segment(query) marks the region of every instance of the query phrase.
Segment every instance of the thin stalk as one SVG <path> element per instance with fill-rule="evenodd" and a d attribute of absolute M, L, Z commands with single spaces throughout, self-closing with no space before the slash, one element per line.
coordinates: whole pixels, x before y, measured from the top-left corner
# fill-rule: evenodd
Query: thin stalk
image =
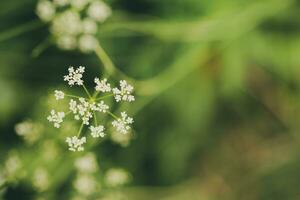
<path fill-rule="evenodd" d="M 32 57 L 37 57 L 51 45 L 51 38 L 49 37 L 47 38 L 42 42 L 37 45 L 32 51 Z"/>
<path fill-rule="evenodd" d="M 76 98 L 80 99 L 78 98 L 84 98 L 82 97 L 74 95 L 66 94 L 64 95 L 67 97 L 71 97 Z M 85 99 L 86 99 L 86 98 L 85 97 Z"/>
<path fill-rule="evenodd" d="M 101 63 L 102 63 L 105 69 L 108 74 L 108 75 L 112 76 L 116 75 L 123 79 L 130 80 L 132 82 L 134 82 L 134 79 L 131 78 L 125 74 L 115 66 L 113 62 L 106 52 L 99 43 L 96 46 L 95 50 L 94 50 Z"/>
<path fill-rule="evenodd" d="M 94 119 L 95 126 L 97 126 L 97 116 L 95 111 L 93 111 Z"/>
<path fill-rule="evenodd" d="M 106 112 L 114 118 L 114 119 L 118 120 L 119 118 L 115 115 L 109 111 Z"/>
<path fill-rule="evenodd" d="M 78 132 L 77 137 L 79 137 L 82 131 L 84 123 L 82 121 L 82 123 Z"/>
<path fill-rule="evenodd" d="M 0 33 L 0 42 L 2 42 L 10 39 L 20 35 L 24 33 L 32 31 L 43 26 L 44 25 L 41 21 L 37 20 L 34 20 L 22 25 L 20 25 L 14 28 L 6 30 Z"/>
<path fill-rule="evenodd" d="M 114 95 L 115 94 L 107 94 L 109 95 L 105 95 L 94 100 L 96 101 L 104 99 L 108 97 L 110 97 Z"/>
<path fill-rule="evenodd" d="M 92 98 L 88 90 L 87 89 L 83 83 L 83 87 L 86 93 L 90 99 Z"/>

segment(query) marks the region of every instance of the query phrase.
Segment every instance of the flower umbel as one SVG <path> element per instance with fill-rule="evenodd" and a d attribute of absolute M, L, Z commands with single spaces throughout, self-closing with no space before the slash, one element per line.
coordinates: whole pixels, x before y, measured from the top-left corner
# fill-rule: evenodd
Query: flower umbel
<path fill-rule="evenodd" d="M 72 151 L 83 151 L 84 149 L 84 147 L 82 146 L 85 142 L 86 144 L 86 137 L 79 138 L 76 136 L 72 136 L 74 137 L 67 137 L 66 140 L 67 144 L 68 142 L 69 150 Z"/>
<path fill-rule="evenodd" d="M 61 91 L 55 90 L 55 96 L 56 100 L 64 99 L 64 93 Z"/>
<path fill-rule="evenodd" d="M 43 22 L 48 23 L 50 27 L 50 31 L 55 42 L 58 47 L 64 50 L 72 50 L 77 49 L 85 53 L 90 52 L 94 50 L 98 41 L 96 37 L 98 26 L 99 25 L 104 22 L 110 17 L 112 13 L 111 9 L 104 1 L 100 0 L 39 0 L 36 8 L 36 12 L 38 16 Z"/>
<path fill-rule="evenodd" d="M 56 100 L 68 99 L 69 110 L 65 112 L 56 112 L 55 110 L 51 110 L 50 116 L 46 119 L 54 123 L 54 127 L 59 128 L 65 116 L 71 114 L 75 120 L 81 121 L 81 125 L 79 130 L 77 136 L 67 137 L 66 140 L 70 151 L 83 151 L 84 149 L 83 145 L 87 142 L 87 138 L 81 136 L 85 125 L 88 126 L 91 133 L 91 138 L 102 138 L 106 136 L 105 132 L 106 128 L 102 125 L 98 125 L 97 116 L 101 114 L 107 114 L 113 118 L 112 126 L 120 133 L 125 134 L 131 129 L 130 125 L 133 123 L 133 119 L 126 114 L 126 112 L 121 112 L 121 118 L 109 111 L 110 107 L 105 102 L 107 98 L 115 96 L 116 102 L 120 102 L 117 99 L 129 102 L 134 100 L 134 96 L 132 94 L 134 88 L 124 80 L 120 81 L 120 89 L 115 88 L 111 89 L 111 84 L 105 79 L 100 80 L 97 76 L 94 80 L 96 85 L 94 93 L 91 95 L 87 88 L 84 86 L 83 75 L 85 71 L 85 67 L 81 66 L 77 68 L 71 67 L 68 68 L 68 75 L 64 75 L 64 81 L 67 81 L 69 86 L 77 85 L 82 87 L 86 95 L 86 97 L 67 94 L 64 92 L 59 90 L 55 90 L 55 96 Z"/>
<path fill-rule="evenodd" d="M 69 74 L 64 76 L 64 80 L 67 81 L 70 86 L 72 86 L 76 84 L 77 85 L 83 85 L 82 74 L 84 73 L 85 69 L 86 68 L 81 66 L 77 69 L 75 71 L 73 67 L 68 68 Z"/>
<path fill-rule="evenodd" d="M 65 113 L 63 112 L 56 112 L 55 110 L 51 110 L 51 114 L 50 112 L 51 115 L 47 117 L 48 121 L 52 122 L 54 123 L 54 127 L 56 128 L 60 128 L 60 124 L 62 123 L 65 116 Z"/>
<path fill-rule="evenodd" d="M 124 134 L 128 133 L 128 131 L 132 128 L 129 125 L 133 123 L 133 118 L 126 116 L 128 115 L 124 112 L 121 112 L 121 118 L 119 118 L 113 121 L 112 123 L 113 127 L 115 127 L 117 131 Z"/>
<path fill-rule="evenodd" d="M 97 127 L 91 126 L 90 128 L 92 137 L 96 138 L 100 137 L 104 137 L 105 136 L 104 132 L 103 132 L 105 128 L 103 127 L 105 126 L 95 126 Z"/>
<path fill-rule="evenodd" d="M 115 99 L 117 102 L 122 101 L 126 101 L 130 102 L 135 100 L 134 96 L 130 94 L 133 92 L 133 86 L 132 86 L 125 81 L 126 80 L 121 80 L 120 83 L 120 89 L 116 88 L 113 88 L 113 94 L 114 92 Z"/>

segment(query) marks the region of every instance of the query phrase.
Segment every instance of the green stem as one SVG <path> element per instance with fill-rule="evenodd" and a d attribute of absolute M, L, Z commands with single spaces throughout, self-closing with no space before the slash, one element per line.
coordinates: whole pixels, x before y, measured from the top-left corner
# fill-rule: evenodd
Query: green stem
<path fill-rule="evenodd" d="M 114 118 L 114 119 L 118 120 L 119 118 L 115 115 L 109 111 L 106 112 Z"/>
<path fill-rule="evenodd" d="M 2 41 L 8 40 L 15 37 L 27 32 L 29 32 L 38 28 L 42 27 L 44 24 L 39 20 L 34 20 L 22 25 L 16 27 L 5 31 L 1 33 L 0 34 L 0 42 L 4 42 Z"/>
<path fill-rule="evenodd" d="M 79 138 L 80 135 L 82 131 L 84 123 L 82 121 L 82 123 L 78 132 L 77 137 Z"/>
<path fill-rule="evenodd" d="M 86 93 L 90 99 L 92 98 L 88 90 L 87 89 L 83 83 L 83 87 Z"/>
<path fill-rule="evenodd" d="M 95 52 L 96 54 L 99 59 L 103 64 L 104 68 L 105 68 L 109 75 L 114 75 L 116 72 L 116 68 L 112 61 L 105 51 L 101 46 L 99 43 L 96 45 Z"/>
<path fill-rule="evenodd" d="M 78 98 L 83 98 L 87 100 L 89 99 L 82 97 L 74 95 L 65 94 L 66 97 L 76 98 L 80 99 Z"/>
<path fill-rule="evenodd" d="M 97 56 L 102 63 L 105 69 L 108 74 L 108 75 L 112 76 L 116 75 L 123 79 L 130 80 L 132 82 L 134 82 L 134 79 L 131 78 L 125 74 L 115 66 L 111 59 L 106 52 L 99 43 L 96 46 L 95 50 L 94 50 Z"/>
<path fill-rule="evenodd" d="M 101 100 L 114 95 L 115 94 L 107 94 L 109 95 L 105 95 L 94 100 L 96 101 Z"/>
<path fill-rule="evenodd" d="M 49 37 L 47 38 L 42 42 L 37 45 L 32 51 L 32 55 L 33 57 L 37 57 L 51 45 L 51 38 Z"/>
<path fill-rule="evenodd" d="M 65 115 L 66 116 L 72 113 L 72 111 L 68 111 Z"/>
<path fill-rule="evenodd" d="M 93 111 L 94 119 L 95 126 L 97 126 L 97 118 L 96 113 L 97 112 Z"/>

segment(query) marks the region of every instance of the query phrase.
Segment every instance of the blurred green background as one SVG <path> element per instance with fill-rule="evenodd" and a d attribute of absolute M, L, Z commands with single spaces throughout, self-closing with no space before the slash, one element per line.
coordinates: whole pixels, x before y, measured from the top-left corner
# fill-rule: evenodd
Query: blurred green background
<path fill-rule="evenodd" d="M 300 199 L 300 159 L 299 152 L 300 134 L 300 0 L 222 0 L 216 1 L 202 0 L 111 0 L 107 1 L 113 9 L 113 17 L 100 27 L 98 39 L 118 68 L 129 76 L 144 81 L 138 89 L 144 92 L 136 97 L 137 101 L 130 107 L 129 113 L 135 113 L 135 136 L 128 147 L 124 148 L 108 142 L 98 145 L 93 150 L 97 156 L 100 165 L 116 165 L 126 168 L 132 175 L 132 182 L 121 190 L 128 200 L 184 200 L 189 199 L 194 200 L 293 200 Z M 40 23 L 34 11 L 37 2 L 33 0 L 0 1 L 0 165 L 3 165 L 9 152 L 14 149 L 23 153 L 33 162 L 37 162 L 41 151 L 35 146 L 28 147 L 15 132 L 14 128 L 16 123 L 29 118 L 50 126 L 45 119 L 49 111 L 43 104 L 54 88 L 62 86 L 62 78 L 69 65 L 77 66 L 81 65 L 86 66 L 90 80 L 96 74 L 103 73 L 101 64 L 95 54 L 82 54 L 76 51 L 68 52 L 60 50 L 54 46 L 50 46 L 38 55 L 34 55 L 34 50 L 49 34 L 47 26 Z M 53 173 L 63 174 L 51 191 L 53 199 L 69 199 L 65 195 L 70 189 L 68 185 L 71 176 L 68 167 L 64 165 L 64 160 L 70 157 L 71 152 L 66 151 L 50 162 L 56 163 Z M 2 199 L 34 199 L 36 192 L 26 180 L 8 185 L 2 192 Z M 53 134 L 54 129 L 50 129 L 44 134 Z M 23 168 L 30 171 L 30 167 L 25 165 Z M 93 88 L 92 80 L 88 87 Z"/>

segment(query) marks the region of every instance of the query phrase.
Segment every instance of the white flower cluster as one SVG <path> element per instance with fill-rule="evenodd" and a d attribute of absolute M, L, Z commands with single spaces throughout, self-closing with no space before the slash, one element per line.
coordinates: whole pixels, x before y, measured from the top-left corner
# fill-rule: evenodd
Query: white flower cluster
<path fill-rule="evenodd" d="M 59 128 L 60 128 L 60 125 L 63 121 L 64 116 L 65 118 L 65 113 L 63 112 L 56 112 L 55 110 L 51 110 L 51 115 L 47 117 L 48 121 L 52 122 L 54 123 L 54 127 Z"/>
<path fill-rule="evenodd" d="M 95 81 L 96 85 L 95 89 L 96 91 L 105 92 L 109 92 L 111 91 L 111 87 L 109 83 L 107 83 L 107 79 L 104 79 L 100 81 L 99 78 L 95 78 L 94 83 Z"/>
<path fill-rule="evenodd" d="M 80 157 L 76 159 L 74 165 L 75 163 L 75 168 L 81 173 L 93 173 L 97 171 L 98 170 L 98 166 L 95 154 L 93 153 L 88 153 L 81 157 Z"/>
<path fill-rule="evenodd" d="M 89 52 L 94 50 L 97 40 L 95 36 L 97 32 L 98 28 L 98 24 L 106 21 L 108 17 L 112 14 L 111 8 L 105 3 L 101 0 L 39 0 L 37 5 L 36 12 L 38 16 L 42 21 L 46 23 L 50 23 L 50 30 L 55 39 L 57 46 L 62 49 L 67 50 L 73 50 L 77 48 L 83 52 Z"/>
<path fill-rule="evenodd" d="M 78 69 L 74 70 L 73 66 L 72 68 L 71 66 L 68 70 L 69 74 L 64 76 L 64 80 L 67 81 L 70 86 L 77 85 L 83 85 L 82 75 L 85 71 L 85 67 L 80 66 Z M 55 95 L 56 97 L 57 100 L 57 91 Z"/>
<path fill-rule="evenodd" d="M 83 156 L 76 159 L 74 164 L 77 171 L 77 175 L 76 178 L 73 183 L 74 188 L 77 192 L 76 197 L 82 197 L 79 199 L 90 199 L 89 196 L 93 194 L 96 190 L 100 188 L 100 186 L 95 177 L 99 169 L 95 154 L 93 153 L 88 153 Z"/>
<path fill-rule="evenodd" d="M 129 182 L 130 177 L 128 172 L 125 170 L 121 168 L 112 168 L 108 170 L 105 175 L 104 180 L 107 186 L 112 187 L 117 187 L 126 184 L 128 182 Z"/>
<path fill-rule="evenodd" d="M 77 85 L 78 86 L 82 86 L 88 97 L 84 97 L 66 94 L 62 91 L 56 90 L 54 95 L 57 101 L 69 97 L 69 111 L 65 112 L 57 112 L 53 109 L 47 119 L 55 125 L 53 126 L 59 129 L 65 116 L 72 114 L 75 120 L 78 120 L 82 122 L 79 132 L 77 136 L 67 137 L 66 141 L 70 151 L 83 151 L 84 149 L 83 144 L 87 142 L 87 137 L 80 137 L 84 125 L 89 126 L 91 137 L 95 138 L 104 137 L 106 128 L 102 125 L 99 125 L 97 121 L 97 114 L 102 113 L 108 114 L 114 119 L 112 122 L 112 127 L 118 132 L 122 134 L 128 133 L 131 129 L 130 125 L 133 123 L 133 119 L 126 114 L 126 112 L 121 112 L 121 117 L 118 117 L 109 111 L 109 107 L 104 100 L 113 96 L 116 102 L 124 101 L 131 102 L 135 100 L 134 96 L 132 95 L 133 91 L 133 87 L 124 80 L 120 81 L 119 89 L 118 87 L 112 88 L 110 83 L 107 82 L 107 79 L 100 80 L 99 78 L 94 78 L 95 86 L 95 90 L 92 96 L 84 85 L 83 74 L 86 69 L 81 66 L 75 70 L 72 66 L 68 68 L 69 75 L 64 76 L 64 80 L 71 86 Z M 93 120 L 94 118 L 94 124 L 90 125 Z"/>
<path fill-rule="evenodd" d="M 61 91 L 55 90 L 55 96 L 56 100 L 59 100 L 64 99 L 64 93 Z"/>
<path fill-rule="evenodd" d="M 41 192 L 46 190 L 48 189 L 50 185 L 49 178 L 49 174 L 47 170 L 45 168 L 39 167 L 34 172 L 32 179 L 33 185 L 37 190 Z"/>
<path fill-rule="evenodd" d="M 26 143 L 31 144 L 37 141 L 41 136 L 41 134 L 43 130 L 43 125 L 39 123 L 34 122 L 31 120 L 26 120 L 24 121 L 19 123 L 15 125 L 15 129 L 16 133 L 24 139 Z"/>
<path fill-rule="evenodd" d="M 96 138 L 100 137 L 104 137 L 105 136 L 104 132 L 103 132 L 105 128 L 103 127 L 105 126 L 101 126 L 101 125 L 99 126 L 95 126 L 97 127 L 91 126 L 90 128 L 92 137 Z"/>
<path fill-rule="evenodd" d="M 126 116 L 128 115 L 124 112 L 121 112 L 121 118 L 119 118 L 113 121 L 112 123 L 113 127 L 115 127 L 117 131 L 124 134 L 128 133 L 128 131 L 132 128 L 129 125 L 133 123 L 133 118 Z"/>
<path fill-rule="evenodd" d="M 121 80 L 120 83 L 120 89 L 116 88 L 113 88 L 113 92 L 115 96 L 116 101 L 118 102 L 124 100 L 122 101 L 126 101 L 131 102 L 135 100 L 134 96 L 130 94 L 133 92 L 133 87 L 126 82 L 125 80 Z"/>
<path fill-rule="evenodd" d="M 83 151 L 84 149 L 84 147 L 82 146 L 85 142 L 86 144 L 86 137 L 83 137 L 79 139 L 77 136 L 72 136 L 74 137 L 67 137 L 66 140 L 67 144 L 68 142 L 69 150 L 72 151 Z"/>

